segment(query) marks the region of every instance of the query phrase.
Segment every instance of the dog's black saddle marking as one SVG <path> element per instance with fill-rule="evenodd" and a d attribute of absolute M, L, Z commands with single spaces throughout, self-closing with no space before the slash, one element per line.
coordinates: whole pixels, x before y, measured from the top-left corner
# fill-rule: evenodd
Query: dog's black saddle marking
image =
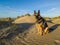
<path fill-rule="evenodd" d="M 36 16 L 37 21 L 36 22 L 40 24 L 41 23 L 43 23 L 44 27 L 44 30 L 47 26 L 48 27 L 47 23 L 44 18 L 40 16 Z"/>

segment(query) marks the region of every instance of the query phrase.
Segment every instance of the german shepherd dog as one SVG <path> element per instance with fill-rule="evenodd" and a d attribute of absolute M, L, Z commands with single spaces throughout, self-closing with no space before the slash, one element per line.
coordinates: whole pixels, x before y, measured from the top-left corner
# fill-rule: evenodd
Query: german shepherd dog
<path fill-rule="evenodd" d="M 34 13 L 34 14 L 36 21 L 36 28 L 38 29 L 38 33 L 39 35 L 43 35 L 44 33 L 47 34 L 49 32 L 48 27 L 46 20 L 42 17 L 41 18 L 40 11 L 39 9 L 37 14 L 35 10 Z"/>

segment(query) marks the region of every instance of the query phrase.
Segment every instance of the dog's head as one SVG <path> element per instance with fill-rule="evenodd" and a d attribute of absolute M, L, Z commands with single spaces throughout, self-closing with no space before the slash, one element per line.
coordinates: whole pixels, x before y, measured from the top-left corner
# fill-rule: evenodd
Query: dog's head
<path fill-rule="evenodd" d="M 39 20 L 41 19 L 40 11 L 39 9 L 37 14 L 35 10 L 34 11 L 34 15 L 38 21 Z"/>
<path fill-rule="evenodd" d="M 40 11 L 39 9 L 37 14 L 35 10 L 34 11 L 34 16 L 40 16 Z"/>

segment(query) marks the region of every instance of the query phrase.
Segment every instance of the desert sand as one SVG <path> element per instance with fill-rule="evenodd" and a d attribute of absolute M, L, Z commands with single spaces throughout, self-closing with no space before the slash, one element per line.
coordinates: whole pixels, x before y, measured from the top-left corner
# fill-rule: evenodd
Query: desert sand
<path fill-rule="evenodd" d="M 40 36 L 37 31 L 37 29 L 35 25 L 36 24 L 35 21 L 37 20 L 34 18 L 34 16 L 24 16 L 24 17 L 15 20 L 15 21 L 11 22 L 16 24 L 15 27 L 12 26 L 12 27 L 8 27 L 0 30 L 0 45 L 60 45 L 60 19 L 56 19 L 56 20 L 46 20 L 49 28 L 49 31 L 51 31 L 47 34 L 42 36 Z M 17 27 L 17 29 L 15 29 Z M 13 27 L 13 28 L 12 27 Z"/>

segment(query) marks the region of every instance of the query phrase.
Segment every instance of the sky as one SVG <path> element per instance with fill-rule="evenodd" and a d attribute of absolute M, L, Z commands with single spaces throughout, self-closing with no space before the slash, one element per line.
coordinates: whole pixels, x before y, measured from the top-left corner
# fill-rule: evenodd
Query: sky
<path fill-rule="evenodd" d="M 41 16 L 47 17 L 51 17 L 60 16 L 60 0 L 0 0 L 0 17 L 15 17 L 23 15 L 27 13 L 31 14 L 32 15 L 35 9 L 36 11 L 40 10 Z"/>

